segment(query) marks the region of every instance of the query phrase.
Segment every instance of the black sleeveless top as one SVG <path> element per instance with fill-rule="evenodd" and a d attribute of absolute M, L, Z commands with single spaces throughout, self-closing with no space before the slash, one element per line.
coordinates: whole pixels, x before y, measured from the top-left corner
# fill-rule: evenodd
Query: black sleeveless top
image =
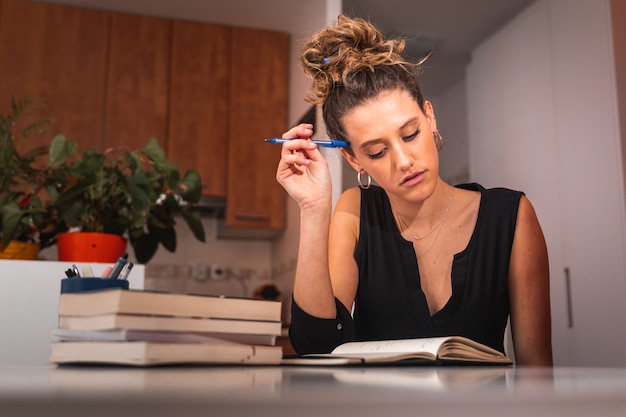
<path fill-rule="evenodd" d="M 486 189 L 476 183 L 457 187 L 481 192 L 481 198 L 476 225 L 467 247 L 454 256 L 452 268 L 452 294 L 445 307 L 431 316 L 420 283 L 420 277 L 413 243 L 404 239 L 397 228 L 387 195 L 380 187 L 373 186 L 361 192 L 360 236 L 354 254 L 359 270 L 359 281 L 355 301 L 353 319 L 345 307 L 337 300 L 338 314 L 335 320 L 312 318 L 293 303 L 290 333 L 292 344 L 298 353 L 328 352 L 338 344 L 351 340 L 376 340 L 456 335 L 465 336 L 504 352 L 504 333 L 509 314 L 508 273 L 519 202 L 523 193 L 502 188 Z"/>

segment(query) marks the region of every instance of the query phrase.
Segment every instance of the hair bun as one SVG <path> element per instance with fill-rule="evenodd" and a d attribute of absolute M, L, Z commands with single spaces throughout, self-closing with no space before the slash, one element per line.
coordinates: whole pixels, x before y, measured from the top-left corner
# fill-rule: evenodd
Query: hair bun
<path fill-rule="evenodd" d="M 315 104 L 324 102 L 336 85 L 349 85 L 352 76 L 365 70 L 373 71 L 376 66 L 383 66 L 400 65 L 407 68 L 415 66 L 404 59 L 401 55 L 405 47 L 405 39 L 387 39 L 381 30 L 372 24 L 360 18 L 350 18 L 344 15 L 340 15 L 335 26 L 324 28 L 316 34 L 304 45 L 301 56 L 301 61 L 305 74 L 313 79 L 313 85 L 307 101 Z"/>

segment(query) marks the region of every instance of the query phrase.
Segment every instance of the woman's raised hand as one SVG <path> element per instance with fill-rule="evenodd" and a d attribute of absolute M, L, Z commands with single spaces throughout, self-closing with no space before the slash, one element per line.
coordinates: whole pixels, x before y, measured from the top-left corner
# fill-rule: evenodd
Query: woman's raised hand
<path fill-rule="evenodd" d="M 331 180 L 327 162 L 319 150 L 317 145 L 310 140 L 313 133 L 312 124 L 300 124 L 283 134 L 282 137 L 292 139 L 282 144 L 281 158 L 278 165 L 276 178 L 301 208 L 329 203 L 331 198 Z"/>

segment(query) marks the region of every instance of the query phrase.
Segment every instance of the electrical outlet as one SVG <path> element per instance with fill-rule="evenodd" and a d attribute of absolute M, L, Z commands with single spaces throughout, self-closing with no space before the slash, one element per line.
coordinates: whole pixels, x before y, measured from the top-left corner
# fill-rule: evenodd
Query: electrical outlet
<path fill-rule="evenodd" d="M 211 269 L 211 279 L 213 280 L 217 280 L 226 279 L 227 277 L 227 269 L 219 265 L 213 265 Z"/>
<path fill-rule="evenodd" d="M 210 277 L 209 265 L 205 264 L 197 264 L 195 270 L 195 279 L 200 282 L 202 282 L 207 281 Z"/>

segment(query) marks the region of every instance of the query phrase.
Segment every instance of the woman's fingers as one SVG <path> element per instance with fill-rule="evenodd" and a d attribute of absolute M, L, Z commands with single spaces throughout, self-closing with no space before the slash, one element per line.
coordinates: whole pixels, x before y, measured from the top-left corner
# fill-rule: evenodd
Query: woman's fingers
<path fill-rule="evenodd" d="M 282 144 L 281 156 L 281 160 L 279 164 L 279 171 L 284 169 L 291 165 L 299 165 L 295 171 L 301 171 L 301 167 L 310 166 L 311 162 L 319 161 L 323 159 L 317 144 L 308 139 L 292 139 Z"/>
<path fill-rule="evenodd" d="M 310 140 L 313 130 L 311 124 L 301 124 L 291 129 L 283 134 L 283 138 L 289 139 L 282 144 L 281 157 L 276 174 L 276 178 L 293 198 L 300 204 L 310 201 L 316 201 L 329 192 L 330 188 L 329 174 L 326 162 L 316 143 Z"/>
<path fill-rule="evenodd" d="M 310 164 L 310 160 L 300 153 L 296 153 L 294 154 L 290 154 L 285 156 L 281 159 L 281 163 L 278 169 L 278 173 L 286 169 L 290 169 L 292 171 L 300 171 L 300 167 L 304 166 L 308 166 Z"/>
<path fill-rule="evenodd" d="M 313 134 L 313 125 L 311 124 L 302 123 L 294 127 L 287 132 L 283 133 L 282 138 L 297 139 L 295 138 L 305 139 L 309 139 Z"/>

